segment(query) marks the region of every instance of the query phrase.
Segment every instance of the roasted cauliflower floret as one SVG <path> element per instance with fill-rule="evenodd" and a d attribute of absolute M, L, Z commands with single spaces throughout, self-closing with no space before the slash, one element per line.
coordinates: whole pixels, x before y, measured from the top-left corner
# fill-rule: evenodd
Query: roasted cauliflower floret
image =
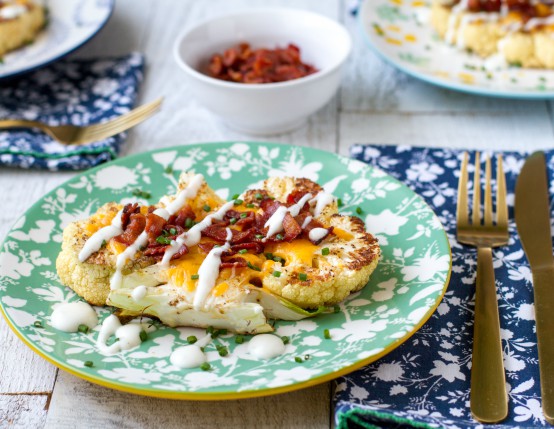
<path fill-rule="evenodd" d="M 8 52 L 18 48 L 34 40 L 37 35 L 45 25 L 45 12 L 43 7 L 29 0 L 21 0 L 16 3 L 5 3 L 0 5 L 0 7 L 8 9 L 5 13 L 11 18 L 2 18 L 0 15 L 0 58 Z"/>

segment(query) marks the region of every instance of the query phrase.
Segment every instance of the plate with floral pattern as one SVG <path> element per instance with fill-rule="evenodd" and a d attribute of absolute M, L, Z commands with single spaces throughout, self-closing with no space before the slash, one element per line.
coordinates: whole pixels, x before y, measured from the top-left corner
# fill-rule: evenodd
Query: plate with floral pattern
<path fill-rule="evenodd" d="M 58 367 L 87 380 L 116 389 L 151 396 L 188 399 L 230 399 L 267 395 L 303 388 L 335 378 L 370 363 L 397 347 L 422 326 L 438 305 L 446 290 L 450 276 L 451 258 L 449 243 L 442 225 L 429 206 L 409 188 L 378 169 L 358 161 L 315 149 L 272 143 L 225 142 L 187 145 L 144 153 L 116 160 L 81 174 L 44 196 L 16 222 L 0 248 L 0 308 L 10 327 L 34 351 Z M 153 203 L 166 193 L 174 192 L 181 171 L 193 171 L 204 175 L 209 185 L 224 199 L 267 177 L 282 175 L 305 177 L 318 182 L 342 201 L 341 213 L 362 217 L 370 231 L 380 239 L 382 258 L 368 285 L 328 312 L 302 321 L 277 321 L 274 326 L 276 335 L 289 338 L 284 354 L 267 361 L 254 360 L 247 352 L 249 337 L 240 345 L 233 334 L 221 335 L 205 348 L 211 370 L 177 368 L 168 360 L 172 350 L 187 343 L 187 328 L 171 328 L 155 322 L 155 331 L 138 347 L 112 356 L 103 355 L 96 345 L 99 327 L 88 333 L 64 333 L 53 328 L 50 320 L 54 305 L 81 299 L 60 283 L 55 268 L 63 228 L 72 221 L 90 216 L 101 205 L 112 200 L 122 203 L 138 200 L 131 194 L 138 189 L 152 196 L 142 204 Z M 108 307 L 95 307 L 101 321 L 113 311 Z M 218 354 L 218 346 L 228 347 L 229 354 L 223 357 Z"/>
<path fill-rule="evenodd" d="M 430 24 L 431 0 L 368 0 L 363 2 L 358 14 L 359 25 L 367 44 L 385 60 L 407 74 L 432 84 L 454 90 L 481 95 L 500 97 L 526 99 L 546 99 L 554 97 L 554 71 L 543 69 L 527 69 L 497 65 L 478 56 L 449 45 L 438 36 Z"/>
<path fill-rule="evenodd" d="M 47 24 L 34 41 L 23 47 L 13 51 L 0 58 L 0 79 L 12 77 L 38 68 L 57 60 L 79 48 L 97 34 L 106 23 L 111 15 L 114 7 L 114 0 L 77 0 L 73 1 L 59 0 L 49 0 L 45 5 L 47 12 Z"/>

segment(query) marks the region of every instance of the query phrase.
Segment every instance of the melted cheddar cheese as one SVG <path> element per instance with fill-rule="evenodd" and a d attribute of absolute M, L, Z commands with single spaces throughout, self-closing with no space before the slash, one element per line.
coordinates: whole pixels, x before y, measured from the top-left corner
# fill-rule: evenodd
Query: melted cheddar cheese
<path fill-rule="evenodd" d="M 285 259 L 285 265 L 296 265 L 303 264 L 308 266 L 312 266 L 312 261 L 314 253 L 320 248 L 313 244 L 308 240 L 304 239 L 299 239 L 292 242 L 287 242 L 273 243 L 266 246 L 266 251 Z"/>

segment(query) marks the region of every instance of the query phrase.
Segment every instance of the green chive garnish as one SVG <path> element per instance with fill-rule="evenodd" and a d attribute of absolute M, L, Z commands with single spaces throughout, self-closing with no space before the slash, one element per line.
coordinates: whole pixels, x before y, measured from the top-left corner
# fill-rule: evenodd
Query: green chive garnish
<path fill-rule="evenodd" d="M 193 220 L 191 218 L 187 218 L 185 221 L 185 227 L 187 228 L 191 228 L 193 225 Z"/>
<path fill-rule="evenodd" d="M 255 196 L 256 199 L 261 200 L 263 199 L 263 194 L 259 193 L 256 193 Z"/>
<path fill-rule="evenodd" d="M 307 274 L 303 273 L 299 273 L 298 276 L 299 280 L 304 281 L 306 281 L 308 277 Z"/>
<path fill-rule="evenodd" d="M 233 216 L 230 220 L 230 224 L 232 224 L 232 225 L 236 223 L 237 221 L 238 220 L 234 217 Z"/>
<path fill-rule="evenodd" d="M 237 335 L 235 338 L 235 342 L 236 344 L 240 344 L 244 343 L 244 337 L 240 335 Z"/>
<path fill-rule="evenodd" d="M 304 360 L 309 360 L 311 357 L 311 355 L 307 354 L 304 356 Z"/>
<path fill-rule="evenodd" d="M 279 278 L 281 276 L 281 272 L 279 271 L 274 271 L 273 274 L 274 277 Z"/>
<path fill-rule="evenodd" d="M 259 239 L 263 239 L 264 237 L 265 236 L 261 234 L 257 234 L 256 233 L 255 238 Z"/>
<path fill-rule="evenodd" d="M 283 344 L 287 345 L 285 344 L 288 344 L 290 342 L 290 338 L 287 336 L 283 336 L 281 337 Z"/>
<path fill-rule="evenodd" d="M 243 204 L 243 200 L 237 198 L 236 200 L 235 198 L 234 205 L 238 205 L 236 206 Z"/>
<path fill-rule="evenodd" d="M 244 254 L 248 252 L 248 250 L 246 249 L 242 249 L 237 252 L 240 254 Z"/>
<path fill-rule="evenodd" d="M 267 257 L 265 258 L 269 260 L 273 260 L 274 256 L 273 254 L 268 252 L 269 253 L 265 253 L 264 256 Z"/>
<path fill-rule="evenodd" d="M 41 322 L 39 321 L 35 321 L 34 324 L 35 327 L 38 328 L 43 328 L 43 326 Z"/>
<path fill-rule="evenodd" d="M 296 358 L 295 356 L 295 362 L 299 363 L 303 363 L 303 359 L 302 358 L 297 356 Z"/>
<path fill-rule="evenodd" d="M 209 371 L 211 369 L 211 365 L 209 363 L 205 362 L 206 363 L 203 363 L 200 367 L 201 370 L 205 371 Z"/>
<path fill-rule="evenodd" d="M 165 173 L 168 174 L 172 174 L 173 172 L 173 168 L 171 166 L 167 166 L 164 170 Z"/>
<path fill-rule="evenodd" d="M 250 203 L 245 206 L 248 208 L 255 208 L 255 205 L 251 203 Z"/>
<path fill-rule="evenodd" d="M 227 356 L 229 352 L 228 351 L 227 347 L 223 346 L 217 346 L 217 350 L 220 356 L 223 357 Z"/>
<path fill-rule="evenodd" d="M 170 230 L 170 234 L 172 235 L 176 235 L 177 234 L 177 230 L 175 228 L 171 228 Z"/>
<path fill-rule="evenodd" d="M 253 265 L 249 262 L 247 262 L 247 266 L 251 269 L 256 271 L 260 271 L 262 270 L 258 267 Z"/>
<path fill-rule="evenodd" d="M 146 199 L 148 199 L 151 197 L 151 193 L 147 192 L 148 191 L 143 191 L 139 189 L 135 189 L 132 193 L 132 195 Z"/>
<path fill-rule="evenodd" d="M 238 199 L 240 195 L 237 193 L 236 195 L 235 193 L 231 199 L 233 200 L 237 200 Z"/>
<path fill-rule="evenodd" d="M 189 344 L 193 344 L 197 342 L 197 337 L 193 335 L 187 337 L 187 341 Z"/>
<path fill-rule="evenodd" d="M 227 335 L 228 331 L 226 328 L 222 328 L 224 329 L 220 329 L 219 332 L 220 335 Z"/>
<path fill-rule="evenodd" d="M 209 326 L 206 330 L 207 333 L 212 334 L 213 334 L 214 330 L 214 327 L 213 326 Z"/>
<path fill-rule="evenodd" d="M 148 334 L 145 332 L 147 331 L 141 330 L 139 336 L 141 341 L 144 342 L 148 339 Z"/>
<path fill-rule="evenodd" d="M 84 324 L 80 324 L 78 327 L 78 332 L 87 334 L 89 330 L 89 328 L 88 326 Z"/>
<path fill-rule="evenodd" d="M 200 279 L 199 278 L 199 274 L 193 274 L 195 275 L 191 275 L 191 279 L 194 280 Z"/>
<path fill-rule="evenodd" d="M 324 255 L 329 255 L 330 251 L 329 248 L 323 248 L 321 252 L 323 256 Z"/>
<path fill-rule="evenodd" d="M 285 263 L 285 259 L 281 257 L 277 256 L 276 256 L 272 259 L 276 262 L 279 262 L 283 264 Z"/>
<path fill-rule="evenodd" d="M 166 245 L 171 244 L 171 239 L 168 238 L 162 235 L 158 237 L 157 236 L 156 240 L 159 244 L 163 244 Z"/>
<path fill-rule="evenodd" d="M 241 213 L 240 216 L 241 219 L 243 219 L 247 217 L 249 215 L 246 213 Z"/>
<path fill-rule="evenodd" d="M 356 213 L 358 214 L 362 214 L 363 210 L 362 212 L 362 209 L 359 207 L 356 208 Z"/>
<path fill-rule="evenodd" d="M 330 334 L 329 329 L 325 329 L 323 333 L 325 339 L 331 339 L 331 338 Z"/>
<path fill-rule="evenodd" d="M 277 240 L 283 240 L 283 238 L 284 238 L 282 234 L 277 234 L 276 237 Z"/>
<path fill-rule="evenodd" d="M 342 207 L 343 205 L 342 199 L 338 198 L 337 201 L 337 205 L 338 207 Z"/>
<path fill-rule="evenodd" d="M 334 306 L 333 312 L 336 313 L 340 313 L 341 309 L 340 311 L 340 306 L 336 305 L 337 306 Z"/>
<path fill-rule="evenodd" d="M 106 240 L 103 240 L 101 246 L 101 247 L 105 247 L 107 243 Z"/>
<path fill-rule="evenodd" d="M 205 205 L 203 208 L 204 211 L 209 212 L 211 211 L 211 207 L 209 205 Z"/>
<path fill-rule="evenodd" d="M 90 368 L 91 367 L 93 367 L 93 365 L 94 365 L 92 361 L 85 361 L 84 363 L 84 367 L 85 366 Z"/>

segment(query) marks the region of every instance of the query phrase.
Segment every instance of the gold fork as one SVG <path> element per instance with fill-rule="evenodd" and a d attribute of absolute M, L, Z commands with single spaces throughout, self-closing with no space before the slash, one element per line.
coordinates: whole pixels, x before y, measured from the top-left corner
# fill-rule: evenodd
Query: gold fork
<path fill-rule="evenodd" d="M 471 222 L 469 221 L 468 206 L 468 154 L 465 152 L 462 164 L 458 191 L 457 214 L 457 238 L 460 243 L 477 247 L 477 270 L 475 304 L 473 350 L 471 376 L 470 407 L 473 418 L 484 423 L 495 423 L 504 420 L 508 413 L 508 402 L 505 381 L 494 271 L 492 257 L 492 248 L 506 245 L 508 241 L 508 214 L 506 200 L 506 186 L 501 154 L 497 159 L 496 223 L 493 218 L 490 156 L 487 158 L 485 167 L 484 218 L 481 220 L 480 155 L 476 152 L 475 163 L 473 203 Z"/>
<path fill-rule="evenodd" d="M 102 140 L 120 133 L 127 130 L 143 121 L 158 111 L 164 98 L 160 98 L 152 102 L 139 107 L 125 114 L 107 122 L 85 126 L 62 125 L 60 126 L 50 126 L 41 122 L 28 120 L 0 120 L 0 129 L 17 128 L 38 128 L 59 142 L 66 145 L 80 145 Z"/>

